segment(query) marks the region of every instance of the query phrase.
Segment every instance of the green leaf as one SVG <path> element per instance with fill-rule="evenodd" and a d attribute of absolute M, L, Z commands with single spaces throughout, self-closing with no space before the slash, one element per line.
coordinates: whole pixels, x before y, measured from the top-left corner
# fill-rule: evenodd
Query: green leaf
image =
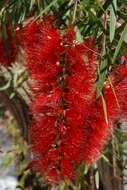
<path fill-rule="evenodd" d="M 96 0 L 97 5 L 100 7 L 103 12 L 105 12 L 104 7 L 103 9 L 102 2 L 100 0 Z"/>
<path fill-rule="evenodd" d="M 99 72 L 98 76 L 97 85 L 97 98 L 101 95 L 104 83 L 106 78 L 108 65 L 108 57 L 107 59 L 105 48 L 103 54 L 102 58 Z"/>
<path fill-rule="evenodd" d="M 124 42 L 127 43 L 127 32 L 124 37 Z"/>
<path fill-rule="evenodd" d="M 76 27 L 76 39 L 77 41 L 82 43 L 83 41 L 83 36 L 82 36 L 80 31 L 78 27 Z"/>
<path fill-rule="evenodd" d="M 97 170 L 95 174 L 95 181 L 96 189 L 99 189 L 99 171 Z"/>
<path fill-rule="evenodd" d="M 123 42 L 126 34 L 127 32 L 127 24 L 126 24 L 120 38 L 118 42 L 118 44 L 115 50 L 112 61 L 112 64 L 115 64 L 115 61 L 118 55 L 121 48 Z"/>
<path fill-rule="evenodd" d="M 37 0 L 31 0 L 29 10 L 31 11 L 36 1 Z"/>
<path fill-rule="evenodd" d="M 23 9 L 25 10 L 23 10 L 18 22 L 19 24 L 23 22 L 25 18 L 26 14 L 26 8 Z"/>
<path fill-rule="evenodd" d="M 7 36 L 6 25 L 3 21 L 2 26 L 2 36 L 5 41 L 7 39 Z"/>
<path fill-rule="evenodd" d="M 115 34 L 116 24 L 116 17 L 115 12 L 117 8 L 117 4 L 116 0 L 113 0 L 113 5 L 110 5 L 110 42 L 112 42 L 114 38 Z"/>
<path fill-rule="evenodd" d="M 16 93 L 14 92 L 12 92 L 9 97 L 11 99 L 13 99 L 15 97 Z"/>
<path fill-rule="evenodd" d="M 64 190 L 65 188 L 65 184 L 66 186 L 65 182 L 61 182 L 63 183 L 60 183 L 59 190 Z"/>
<path fill-rule="evenodd" d="M 85 165 L 84 174 L 86 175 L 87 174 L 89 169 L 89 165 Z"/>
<path fill-rule="evenodd" d="M 3 163 L 3 166 L 7 167 L 14 161 L 14 157 L 15 157 L 13 153 L 11 152 L 10 152 L 5 155 L 2 165 Z"/>
<path fill-rule="evenodd" d="M 23 76 L 23 81 L 27 81 L 29 77 L 28 74 L 28 72 L 26 70 Z"/>
<path fill-rule="evenodd" d="M 101 95 L 103 107 L 104 114 L 106 123 L 108 124 L 108 116 L 106 103 L 104 97 L 102 93 L 101 94 Z"/>
<path fill-rule="evenodd" d="M 104 161 L 108 163 L 109 163 L 109 159 L 103 154 L 101 156 Z"/>
<path fill-rule="evenodd" d="M 42 14 L 45 14 L 48 10 L 49 12 L 50 8 L 56 4 L 58 0 L 54 0 L 48 5 L 47 6 L 47 7 L 40 12 L 40 14 L 35 18 L 37 19 L 42 16 L 44 15 Z"/>

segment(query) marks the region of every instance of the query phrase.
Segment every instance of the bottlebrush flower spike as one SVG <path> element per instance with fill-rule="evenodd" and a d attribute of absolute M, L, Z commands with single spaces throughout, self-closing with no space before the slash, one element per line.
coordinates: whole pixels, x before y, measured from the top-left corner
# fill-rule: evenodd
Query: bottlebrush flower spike
<path fill-rule="evenodd" d="M 54 27 L 52 17 L 46 17 L 43 22 L 34 22 L 25 27 L 24 32 L 24 45 L 26 56 L 26 67 L 30 75 L 31 82 L 31 90 L 33 94 L 30 110 L 34 116 L 31 124 L 30 131 L 33 160 L 31 163 L 32 168 L 41 173 L 45 179 L 52 183 L 67 179 L 74 179 L 77 175 L 76 168 L 81 162 L 92 163 L 98 159 L 105 143 L 111 134 L 111 124 L 116 117 L 118 111 L 117 106 L 116 98 L 109 82 L 106 82 L 104 90 L 104 96 L 108 112 L 109 123 L 106 123 L 103 108 L 102 98 L 96 99 L 96 93 L 95 89 L 97 65 L 96 61 L 94 41 L 88 37 L 82 44 L 75 41 L 75 35 L 74 28 L 71 26 L 66 35 L 62 36 L 60 35 L 60 31 Z M 109 75 L 115 88 L 122 110 L 127 109 L 121 98 L 121 93 L 127 97 L 126 92 L 126 68 L 118 68 Z M 116 77 L 116 72 L 121 72 L 117 82 Z"/>
<path fill-rule="evenodd" d="M 81 133 L 78 133 L 82 136 L 80 143 L 78 141 L 79 146 L 77 150 L 79 150 L 77 158 L 79 162 L 84 161 L 88 163 L 92 163 L 98 159 L 100 155 L 100 152 L 104 146 L 105 142 L 109 135 L 109 127 L 106 123 L 104 118 L 102 102 L 99 108 L 100 100 L 96 103 L 95 91 L 96 71 L 97 67 L 96 63 L 94 47 L 94 41 L 91 39 L 87 39 L 84 43 L 80 44 L 73 44 L 72 47 L 68 48 L 66 52 L 66 58 L 68 62 L 69 68 L 69 74 L 67 78 L 69 92 L 65 94 L 65 98 L 68 104 L 68 108 L 66 112 L 66 118 L 69 126 L 71 126 L 73 132 L 74 125 L 77 130 L 81 130 Z M 75 158 L 76 161 L 75 155 L 72 155 L 71 159 Z M 74 149 L 76 153 L 76 150 L 76 146 Z M 69 151 L 72 152 L 73 149 Z"/>
<path fill-rule="evenodd" d="M 0 64 L 4 65 L 5 66 L 9 66 L 16 61 L 17 56 L 19 48 L 18 33 L 15 28 L 15 39 L 13 36 L 12 32 L 11 32 L 9 24 L 7 24 L 6 27 L 7 38 L 6 41 L 3 39 L 2 34 L 2 29 L 0 29 L 0 34 L 1 32 L 0 37 Z"/>

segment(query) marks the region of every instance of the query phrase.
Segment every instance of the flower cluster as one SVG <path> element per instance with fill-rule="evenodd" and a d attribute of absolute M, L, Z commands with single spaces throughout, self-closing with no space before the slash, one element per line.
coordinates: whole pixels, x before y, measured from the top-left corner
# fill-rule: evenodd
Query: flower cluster
<path fill-rule="evenodd" d="M 30 127 L 31 146 L 32 152 L 32 160 L 31 164 L 32 168 L 42 173 L 44 178 L 52 182 L 62 180 L 67 178 L 71 179 L 75 178 L 78 174 L 77 170 L 78 166 L 81 162 L 91 163 L 97 160 L 104 145 L 111 133 L 111 129 L 115 121 L 124 112 L 126 116 L 127 107 L 124 102 L 127 96 L 127 74 L 127 70 L 126 66 L 122 65 L 113 70 L 105 83 L 104 90 L 104 98 L 106 103 L 108 116 L 108 121 L 106 123 L 101 96 L 97 101 L 96 96 L 96 76 L 97 66 L 95 52 L 94 40 L 89 38 L 82 43 L 76 42 L 74 28 L 71 26 L 64 36 L 61 35 L 59 30 L 54 26 L 53 17 L 47 17 L 41 22 L 36 21 L 28 24 L 24 29 L 24 46 L 26 58 L 26 67 L 29 73 L 31 81 L 32 101 L 30 109 L 33 115 L 32 123 Z"/>
<path fill-rule="evenodd" d="M 126 105 L 127 99 L 127 61 L 123 64 L 119 65 L 112 69 L 112 70 L 109 75 L 107 82 L 105 84 L 105 89 L 104 93 L 105 99 L 107 106 L 107 110 L 109 117 L 109 119 L 112 125 L 119 119 L 123 118 L 126 122 L 127 118 L 127 103 Z"/>

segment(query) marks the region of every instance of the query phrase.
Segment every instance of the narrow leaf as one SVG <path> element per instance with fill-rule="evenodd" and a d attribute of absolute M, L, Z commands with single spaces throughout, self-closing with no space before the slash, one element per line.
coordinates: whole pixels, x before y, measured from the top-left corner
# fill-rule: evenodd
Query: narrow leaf
<path fill-rule="evenodd" d="M 126 24 L 120 38 L 118 42 L 118 44 L 115 50 L 112 61 L 112 64 L 115 64 L 115 61 L 118 55 L 121 48 L 123 42 L 126 34 L 127 32 L 127 24 Z"/>
<path fill-rule="evenodd" d="M 86 175 L 87 174 L 89 169 L 89 165 L 87 165 L 89 164 L 85 165 L 84 174 Z"/>
<path fill-rule="evenodd" d="M 108 60 L 106 56 L 106 52 L 104 49 L 103 56 L 101 62 L 101 63 L 99 71 L 98 79 L 97 84 L 97 98 L 100 96 L 103 88 L 103 85 L 105 81 L 107 73 L 108 61 Z"/>
<path fill-rule="evenodd" d="M 2 163 L 4 167 L 8 167 L 14 160 L 14 156 L 15 157 L 13 153 L 11 152 L 7 154 L 6 154 L 4 158 L 3 163 Z"/>
<path fill-rule="evenodd" d="M 7 39 L 7 36 L 6 25 L 3 21 L 2 26 L 2 36 L 5 41 Z"/>
<path fill-rule="evenodd" d="M 47 7 L 40 12 L 40 14 L 35 18 L 37 19 L 42 16 L 44 15 L 42 14 L 45 14 L 48 10 L 49 12 L 50 8 L 56 4 L 58 0 L 54 0 L 48 5 L 47 6 Z"/>
<path fill-rule="evenodd" d="M 82 43 L 83 41 L 83 36 L 82 36 L 80 31 L 78 27 L 76 27 L 76 39 L 77 41 Z"/>
<path fill-rule="evenodd" d="M 31 11 L 36 1 L 37 0 L 31 0 L 30 6 L 29 9 Z"/>
<path fill-rule="evenodd" d="M 66 186 L 65 182 L 64 182 L 60 184 L 59 190 L 64 190 L 65 188 L 65 184 Z"/>
<path fill-rule="evenodd" d="M 108 124 L 108 116 L 106 103 L 104 97 L 102 93 L 101 94 L 101 95 L 103 107 L 104 114 L 106 123 Z"/>
<path fill-rule="evenodd" d="M 101 156 L 104 161 L 108 163 L 109 163 L 109 160 L 103 153 L 102 156 Z"/>
<path fill-rule="evenodd" d="M 117 7 L 116 2 L 116 0 L 113 0 L 113 5 L 110 5 L 110 42 L 112 42 L 114 38 L 115 34 L 116 24 L 116 17 L 115 12 Z"/>
<path fill-rule="evenodd" d="M 96 189 L 99 189 L 99 174 L 98 169 L 95 174 L 95 181 Z"/>
<path fill-rule="evenodd" d="M 124 37 L 124 40 L 126 44 L 127 42 L 127 32 Z"/>

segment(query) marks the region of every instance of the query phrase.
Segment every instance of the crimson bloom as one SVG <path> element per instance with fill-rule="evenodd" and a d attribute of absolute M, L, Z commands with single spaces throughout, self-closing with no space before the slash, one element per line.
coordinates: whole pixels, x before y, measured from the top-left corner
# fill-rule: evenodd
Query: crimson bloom
<path fill-rule="evenodd" d="M 106 121 L 101 97 L 96 99 L 96 78 L 97 69 L 96 52 L 94 42 L 94 40 L 90 38 L 86 39 L 82 44 L 75 41 L 75 36 L 74 27 L 70 27 L 66 34 L 63 37 L 60 32 L 54 25 L 52 17 L 47 17 L 41 22 L 33 22 L 24 28 L 24 46 L 26 58 L 26 67 L 29 73 L 31 81 L 32 101 L 30 109 L 33 115 L 33 119 L 30 128 L 32 160 L 31 165 L 35 170 L 40 172 L 46 180 L 52 183 L 67 179 L 73 179 L 78 175 L 77 170 L 78 165 L 83 162 L 91 164 L 99 158 L 102 150 L 112 131 L 113 124 L 122 114 L 126 116 L 127 107 L 122 97 L 126 95 L 127 78 L 126 75 L 127 71 L 126 66 L 119 66 L 111 72 L 104 86 L 104 97 L 107 109 L 108 117 L 108 122 Z M 117 77 L 117 73 L 119 73 L 119 77 Z M 120 105 L 119 110 L 118 105 Z"/>

